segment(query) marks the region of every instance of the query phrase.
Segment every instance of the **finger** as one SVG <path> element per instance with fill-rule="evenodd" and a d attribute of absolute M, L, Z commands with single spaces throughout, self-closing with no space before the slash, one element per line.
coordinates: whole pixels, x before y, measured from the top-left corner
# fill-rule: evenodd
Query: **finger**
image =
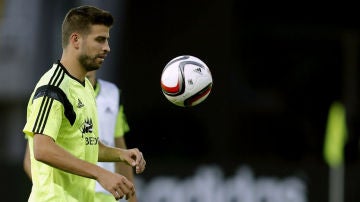
<path fill-rule="evenodd" d="M 128 194 L 124 197 L 127 197 L 124 199 L 128 200 L 136 195 L 135 194 L 135 193 L 131 194 Z"/>
<path fill-rule="evenodd" d="M 142 168 L 141 172 L 143 172 L 145 169 L 146 165 L 146 161 L 144 159 L 142 163 Z"/>
<path fill-rule="evenodd" d="M 116 190 L 112 193 L 116 200 L 122 199 L 124 195 L 122 191 L 120 190 Z"/>
<path fill-rule="evenodd" d="M 143 162 L 143 157 L 142 152 L 138 151 L 136 153 L 136 160 L 135 158 L 136 162 L 136 166 L 142 165 L 141 164 L 142 160 Z"/>
<path fill-rule="evenodd" d="M 139 153 L 137 149 L 133 149 L 131 152 L 131 159 L 130 157 L 131 161 L 130 159 L 131 164 L 130 165 L 134 167 L 138 165 Z"/>
<path fill-rule="evenodd" d="M 133 195 L 131 194 L 127 194 L 125 197 L 126 201 L 127 200 Z"/>
<path fill-rule="evenodd" d="M 121 189 L 124 194 L 125 195 L 129 195 L 129 194 L 131 195 L 135 193 L 135 188 L 133 184 L 134 183 L 132 183 L 125 178 L 124 179 L 123 177 L 122 182 L 119 186 L 120 190 Z"/>
<path fill-rule="evenodd" d="M 141 165 L 137 166 L 136 172 L 137 174 L 141 173 L 145 170 L 146 162 L 144 159 L 140 162 L 140 164 Z"/>

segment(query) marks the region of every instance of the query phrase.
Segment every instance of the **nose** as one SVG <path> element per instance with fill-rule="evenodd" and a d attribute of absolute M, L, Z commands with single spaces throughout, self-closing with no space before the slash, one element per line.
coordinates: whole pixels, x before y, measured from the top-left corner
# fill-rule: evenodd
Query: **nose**
<path fill-rule="evenodd" d="M 111 49 L 110 48 L 109 42 L 107 40 L 106 43 L 104 45 L 103 50 L 108 53 L 108 51 L 109 53 Z"/>

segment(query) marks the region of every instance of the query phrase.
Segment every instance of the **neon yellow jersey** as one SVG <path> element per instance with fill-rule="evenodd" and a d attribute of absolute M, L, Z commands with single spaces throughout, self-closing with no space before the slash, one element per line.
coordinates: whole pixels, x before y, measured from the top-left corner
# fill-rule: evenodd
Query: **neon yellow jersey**
<path fill-rule="evenodd" d="M 47 165 L 34 159 L 33 152 L 33 138 L 34 134 L 41 134 L 49 136 L 60 146 L 78 158 L 96 164 L 98 157 L 98 124 L 94 90 L 88 79 L 83 83 L 70 75 L 60 62 L 52 65 L 52 68 L 41 77 L 34 90 L 29 101 L 27 109 L 27 121 L 23 130 L 29 141 L 32 177 L 33 185 L 29 200 L 34 202 L 57 201 L 75 202 L 76 201 L 94 201 L 94 193 L 95 181 L 91 179 L 71 174 Z"/>

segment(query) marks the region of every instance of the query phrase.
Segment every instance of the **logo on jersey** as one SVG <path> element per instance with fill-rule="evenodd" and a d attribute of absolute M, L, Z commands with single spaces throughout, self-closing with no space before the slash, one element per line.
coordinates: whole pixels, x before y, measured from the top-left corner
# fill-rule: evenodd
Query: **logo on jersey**
<path fill-rule="evenodd" d="M 80 130 L 81 130 L 82 134 L 82 137 L 85 141 L 85 145 L 97 145 L 98 143 L 99 137 L 94 137 L 90 135 L 86 135 L 88 134 L 92 134 L 93 132 L 93 122 L 91 118 L 89 118 L 85 120 Z"/>
<path fill-rule="evenodd" d="M 86 119 L 84 123 L 83 124 L 82 129 L 81 127 L 82 136 L 83 138 L 84 134 L 88 133 L 92 133 L 93 131 L 93 123 L 91 117 L 90 119 Z"/>
<path fill-rule="evenodd" d="M 77 107 L 80 108 L 84 107 L 84 105 L 79 98 L 78 101 Z"/>

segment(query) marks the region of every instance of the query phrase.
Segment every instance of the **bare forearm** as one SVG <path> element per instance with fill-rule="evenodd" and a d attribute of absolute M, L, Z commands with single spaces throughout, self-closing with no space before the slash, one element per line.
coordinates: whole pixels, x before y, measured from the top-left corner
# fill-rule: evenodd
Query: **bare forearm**
<path fill-rule="evenodd" d="M 122 149 L 114 147 L 108 146 L 104 144 L 99 141 L 99 152 L 98 161 L 103 162 L 119 162 L 124 160 L 120 158 L 121 156 L 121 151 Z"/>
<path fill-rule="evenodd" d="M 122 175 L 116 174 L 109 171 L 94 164 L 77 158 L 70 153 L 59 146 L 48 136 L 39 134 L 35 134 L 33 142 L 33 151 L 35 160 L 40 161 L 44 163 L 69 173 L 97 180 L 101 185 L 104 188 L 111 193 L 112 193 L 115 198 L 118 199 L 125 195 L 127 199 L 135 194 L 134 185 Z M 134 151 L 125 152 L 125 154 L 128 154 L 127 161 L 129 162 L 133 153 L 140 159 L 133 163 L 139 167 L 139 171 L 142 172 L 145 166 L 145 161 L 141 157 L 138 151 L 134 149 Z"/>
<path fill-rule="evenodd" d="M 136 168 L 135 169 L 136 173 L 138 174 L 143 172 L 145 168 L 146 162 L 143 157 L 142 151 L 141 153 L 140 150 L 136 148 L 130 149 L 125 149 L 113 147 L 110 147 L 105 145 L 99 141 L 99 152 L 98 161 L 105 162 L 124 162 L 129 165 Z"/>
<path fill-rule="evenodd" d="M 77 158 L 68 153 L 68 154 L 63 153 L 63 155 L 61 156 L 57 156 L 54 158 L 48 159 L 44 159 L 43 162 L 47 164 L 67 172 L 77 175 L 93 179 L 97 179 L 98 174 L 100 168 L 94 164 L 88 162 Z"/>
<path fill-rule="evenodd" d="M 43 135 L 35 135 L 38 136 L 34 138 L 34 155 L 35 159 L 51 166 L 73 174 L 93 179 L 97 179 L 100 167 L 96 166 L 96 165 L 83 160 L 77 158 L 67 151 L 60 147 L 50 138 Z"/>

